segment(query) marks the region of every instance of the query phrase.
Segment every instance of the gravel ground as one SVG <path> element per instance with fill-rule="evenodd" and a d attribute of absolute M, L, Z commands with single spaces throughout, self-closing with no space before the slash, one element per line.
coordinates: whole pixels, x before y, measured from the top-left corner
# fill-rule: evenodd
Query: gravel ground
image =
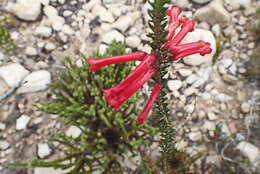
<path fill-rule="evenodd" d="M 147 51 L 151 50 L 147 43 L 149 39 L 145 36 L 148 32 L 147 25 L 149 5 L 141 0 L 14 0 L 3 0 L 0 12 L 11 17 L 14 25 L 10 29 L 12 39 L 17 47 L 14 52 L 6 53 L 0 53 L 0 98 L 9 93 L 8 97 L 0 101 L 0 173 L 7 174 L 25 174 L 30 173 L 39 174 L 49 172 L 49 174 L 58 174 L 62 172 L 39 168 L 34 170 L 8 168 L 4 167 L 4 163 L 17 161 L 24 162 L 29 161 L 34 158 L 47 159 L 52 159 L 56 157 L 55 144 L 48 143 L 46 138 L 58 132 L 64 131 L 68 134 L 76 134 L 78 130 L 72 127 L 64 129 L 63 125 L 55 120 L 56 116 L 39 112 L 32 106 L 44 100 L 49 96 L 48 85 L 54 78 L 62 60 L 67 56 L 71 56 L 77 64 L 82 54 L 89 56 L 98 49 L 102 54 L 113 40 L 125 42 L 130 49 Z M 171 0 L 184 9 L 183 14 L 196 20 L 197 24 L 194 32 L 188 34 L 184 42 L 203 40 L 210 42 L 213 49 L 213 53 L 204 57 L 197 55 L 190 56 L 179 62 L 172 64 L 168 76 L 169 97 L 177 131 L 177 147 L 192 154 L 203 150 L 207 155 L 196 163 L 202 166 L 209 164 L 220 165 L 223 159 L 236 161 L 238 156 L 243 156 L 251 162 L 252 166 L 248 169 L 251 173 L 256 172 L 260 157 L 259 144 L 260 144 L 259 117 L 255 111 L 260 108 L 257 102 L 260 96 L 260 92 L 256 82 L 247 82 L 246 77 L 246 68 L 257 42 L 251 30 L 251 19 L 259 2 L 251 0 Z M 220 130 L 220 134 L 222 138 L 216 139 L 216 130 Z M 216 49 L 221 42 L 223 47 L 220 52 Z M 224 148 L 217 148 L 216 144 L 225 144 Z M 230 137 L 228 142 L 225 137 Z"/>

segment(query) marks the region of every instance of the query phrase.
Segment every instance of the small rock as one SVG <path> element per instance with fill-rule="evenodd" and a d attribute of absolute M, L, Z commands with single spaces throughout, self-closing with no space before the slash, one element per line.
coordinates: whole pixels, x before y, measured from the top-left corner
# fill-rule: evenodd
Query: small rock
<path fill-rule="evenodd" d="M 206 115 L 208 115 L 209 120 L 214 120 L 218 119 L 218 117 L 214 112 L 210 112 Z"/>
<path fill-rule="evenodd" d="M 125 32 L 128 28 L 134 24 L 134 20 L 129 16 L 121 16 L 112 26 L 117 29 L 118 29 L 122 32 Z"/>
<path fill-rule="evenodd" d="M 6 125 L 0 122 L 0 130 L 5 130 L 6 126 Z"/>
<path fill-rule="evenodd" d="M 211 3 L 206 6 L 199 9 L 198 9 L 194 15 L 195 17 L 196 18 L 202 21 L 206 21 L 208 23 L 212 25 L 216 24 L 220 24 L 222 28 L 223 27 L 227 26 L 230 22 L 230 16 L 228 12 L 227 12 L 223 6 L 222 1 L 223 0 L 213 0 Z"/>
<path fill-rule="evenodd" d="M 125 4 L 127 0 L 103 0 L 104 4 Z"/>
<path fill-rule="evenodd" d="M 92 12 L 93 14 L 99 16 L 100 20 L 103 22 L 107 22 L 112 23 L 114 22 L 114 18 L 112 14 L 105 8 L 99 5 L 97 5 L 93 7 Z"/>
<path fill-rule="evenodd" d="M 65 26 L 64 24 L 61 31 L 66 34 L 69 35 L 74 35 L 75 33 L 75 32 L 69 25 L 65 24 Z"/>
<path fill-rule="evenodd" d="M 51 156 L 52 150 L 47 143 L 40 143 L 42 144 L 38 144 L 38 156 L 41 158 L 45 158 L 49 156 L 50 154 Z"/>
<path fill-rule="evenodd" d="M 49 1 L 51 0 L 40 0 L 40 1 L 44 6 L 49 5 Z"/>
<path fill-rule="evenodd" d="M 111 44 L 113 40 L 114 40 L 118 42 L 124 43 L 124 37 L 121 33 L 116 30 L 113 30 L 103 35 L 103 37 L 102 41 L 107 44 Z"/>
<path fill-rule="evenodd" d="M 240 150 L 244 156 L 245 156 L 249 159 L 252 164 L 257 165 L 258 162 L 259 164 L 260 156 L 260 152 L 258 148 L 254 145 L 248 142 L 244 141 L 240 142 L 236 147 L 236 149 Z"/>
<path fill-rule="evenodd" d="M 39 16 L 41 12 L 41 4 L 40 0 L 17 0 L 15 4 L 11 7 L 10 11 L 14 13 L 17 17 L 23 20 L 30 21 L 35 21 Z"/>
<path fill-rule="evenodd" d="M 221 93 L 216 96 L 216 100 L 222 102 L 227 102 L 232 100 L 234 99 L 230 96 L 223 93 Z"/>
<path fill-rule="evenodd" d="M 209 164 L 220 166 L 221 162 L 221 157 L 217 155 L 209 155 L 211 156 L 207 156 L 206 159 L 206 163 Z"/>
<path fill-rule="evenodd" d="M 56 8 L 52 6 L 48 5 L 49 6 L 45 6 L 43 10 L 43 11 L 46 16 L 50 18 L 58 16 L 58 12 Z"/>
<path fill-rule="evenodd" d="M 29 46 L 25 48 L 27 49 L 25 51 L 26 55 L 31 56 L 36 56 L 38 53 L 36 48 Z"/>
<path fill-rule="evenodd" d="M 178 80 L 169 80 L 167 83 L 168 88 L 172 91 L 175 91 L 181 88 L 182 86 L 182 81 Z"/>
<path fill-rule="evenodd" d="M 214 53 L 215 55 L 216 49 L 216 41 L 214 36 L 211 31 L 206 30 L 202 29 L 196 29 L 192 32 L 187 34 L 182 43 L 188 43 L 197 41 L 202 40 L 210 43 L 212 50 L 212 52 L 203 56 L 199 55 L 201 54 L 196 54 L 188 56 L 184 58 L 183 59 L 184 63 L 188 64 L 189 65 L 195 65 L 208 64 L 212 64 Z"/>
<path fill-rule="evenodd" d="M 221 28 L 219 24 L 217 24 L 213 25 L 213 27 L 211 29 L 211 30 L 215 35 L 215 36 L 219 37 L 221 34 Z"/>
<path fill-rule="evenodd" d="M 187 9 L 190 8 L 191 4 L 190 5 L 189 0 L 171 0 L 172 4 L 176 4 L 178 6 L 183 9 Z"/>
<path fill-rule="evenodd" d="M 70 136 L 74 138 L 75 138 L 79 137 L 82 132 L 78 127 L 74 126 L 70 126 L 68 130 L 66 132 L 66 136 Z"/>
<path fill-rule="evenodd" d="M 211 1 L 212 0 L 191 0 L 194 2 L 198 4 L 205 4 Z"/>
<path fill-rule="evenodd" d="M 51 75 L 48 71 L 44 70 L 40 70 L 40 71 L 33 72 L 29 75 L 23 80 L 22 85 L 18 90 L 17 92 L 20 93 L 36 92 L 37 91 L 46 90 L 51 81 Z"/>
<path fill-rule="evenodd" d="M 227 69 L 228 68 L 232 65 L 233 61 L 232 59 L 228 58 L 221 60 L 221 65 L 222 63 L 223 67 Z"/>
<path fill-rule="evenodd" d="M 231 134 L 231 133 L 226 123 L 222 123 L 221 125 L 220 123 L 221 131 L 221 132 L 225 134 L 226 136 L 230 136 Z"/>
<path fill-rule="evenodd" d="M 67 170 L 56 169 L 52 168 L 48 168 L 44 167 L 43 168 L 41 167 L 37 167 L 35 168 L 34 169 L 34 174 L 64 174 L 64 172 L 69 172 L 70 169 L 66 171 Z"/>
<path fill-rule="evenodd" d="M 35 31 L 35 35 L 37 35 L 43 37 L 50 37 L 52 33 L 52 29 L 49 27 L 44 26 L 40 26 L 38 27 L 37 27 Z"/>
<path fill-rule="evenodd" d="M 210 121 L 208 121 L 206 120 L 203 125 L 203 129 L 207 131 L 207 130 L 211 131 L 215 131 L 216 127 L 216 124 L 214 122 Z"/>
<path fill-rule="evenodd" d="M 4 96 L 7 92 L 10 87 L 8 85 L 1 77 L 0 80 L 0 96 Z"/>
<path fill-rule="evenodd" d="M 244 113 L 249 113 L 250 111 L 250 104 L 248 102 L 244 102 L 241 106 L 241 111 Z"/>
<path fill-rule="evenodd" d="M 52 51 L 56 49 L 56 45 L 53 43 L 50 42 L 46 44 L 44 48 L 45 48 L 46 51 Z"/>
<path fill-rule="evenodd" d="M 224 1 L 227 6 L 227 9 L 230 11 L 238 10 L 240 7 L 245 8 L 249 8 L 252 3 L 251 0 L 235 0 L 237 1 L 231 0 L 226 0 Z"/>
<path fill-rule="evenodd" d="M 198 132 L 192 132 L 188 134 L 190 140 L 191 140 L 195 142 L 201 140 L 202 136 L 201 132 L 197 131 Z"/>
<path fill-rule="evenodd" d="M 200 87 L 206 83 L 211 77 L 213 73 L 213 70 L 211 66 L 207 67 L 200 68 L 200 69 L 197 73 L 198 79 L 194 82 L 192 86 L 196 88 Z"/>
<path fill-rule="evenodd" d="M 65 23 L 65 19 L 63 17 L 59 16 L 57 16 L 49 18 L 50 21 L 49 21 L 51 24 L 52 28 L 56 31 L 61 31 L 63 28 Z M 67 28 L 64 30 L 67 31 Z"/>
<path fill-rule="evenodd" d="M 181 76 L 186 77 L 192 74 L 192 71 L 188 69 L 179 69 L 178 72 L 179 72 Z"/>
<path fill-rule="evenodd" d="M 197 89 L 193 88 L 194 87 L 190 87 L 184 90 L 184 94 L 186 97 L 197 93 L 198 92 Z"/>
<path fill-rule="evenodd" d="M 64 18 L 65 17 L 68 17 L 74 14 L 73 13 L 73 12 L 69 10 L 65 10 L 63 13 Z"/>
<path fill-rule="evenodd" d="M 191 85 L 192 84 L 199 78 L 194 74 L 190 75 L 186 80 L 187 84 Z"/>
<path fill-rule="evenodd" d="M 9 148 L 10 147 L 10 143 L 9 143 L 6 141 L 0 141 L 0 150 L 5 150 Z"/>
<path fill-rule="evenodd" d="M 26 129 L 27 125 L 29 122 L 31 118 L 30 117 L 26 115 L 23 115 L 17 119 L 16 122 L 16 128 L 17 130 L 21 130 Z"/>
<path fill-rule="evenodd" d="M 10 87 L 14 87 L 19 85 L 24 78 L 29 74 L 29 71 L 25 69 L 22 65 L 18 63 L 14 63 L 14 64 L 7 65 L 2 67 L 0 67 L 0 77 L 5 80 L 5 81 Z"/>
<path fill-rule="evenodd" d="M 102 56 L 103 55 L 106 53 L 108 46 L 104 44 L 101 44 L 99 47 L 99 52 Z"/>
<path fill-rule="evenodd" d="M 185 149 L 188 145 L 188 141 L 182 140 L 183 141 L 178 141 L 176 144 L 176 149 L 181 150 L 185 150 Z"/>
<path fill-rule="evenodd" d="M 133 48 L 137 48 L 138 46 L 141 42 L 140 38 L 138 36 L 134 35 L 135 36 L 130 36 L 126 38 L 126 44 L 131 47 Z"/>

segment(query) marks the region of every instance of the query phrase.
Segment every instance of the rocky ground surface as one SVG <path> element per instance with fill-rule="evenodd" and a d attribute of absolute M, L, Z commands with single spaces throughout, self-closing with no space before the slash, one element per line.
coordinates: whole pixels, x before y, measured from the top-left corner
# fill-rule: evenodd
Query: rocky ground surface
<path fill-rule="evenodd" d="M 62 172 L 39 168 L 33 170 L 6 168 L 4 163 L 17 161 L 24 162 L 29 161 L 34 158 L 49 159 L 55 156 L 55 145 L 48 142 L 46 138 L 60 131 L 65 131 L 67 135 L 79 136 L 80 131 L 74 127 L 65 128 L 54 118 L 58 116 L 45 114 L 36 110 L 34 106 L 49 96 L 48 85 L 54 77 L 57 70 L 61 68 L 60 63 L 66 56 L 71 56 L 75 62 L 80 64 L 81 53 L 88 56 L 98 49 L 102 54 L 113 40 L 125 42 L 129 49 L 151 51 L 147 43 L 148 39 L 145 35 L 149 32 L 147 25 L 149 5 L 138 0 L 11 0 L 2 0 L 0 10 L 14 16 L 14 27 L 10 30 L 12 38 L 17 46 L 14 52 L 8 53 L 0 53 L 0 154 L 0 173 L 7 174 L 24 174 L 29 173 L 40 174 L 48 172 L 50 174 L 58 174 Z M 260 142 L 259 117 L 256 112 L 259 102 L 260 92 L 255 83 L 249 83 L 246 79 L 246 67 L 255 46 L 255 39 L 251 32 L 249 21 L 260 3 L 254 0 L 171 0 L 184 9 L 183 14 L 196 20 L 197 24 L 195 31 L 186 37 L 185 42 L 204 40 L 211 43 L 214 53 L 203 57 L 195 55 L 186 58 L 181 62 L 172 64 L 168 76 L 169 96 L 177 130 L 177 147 L 191 154 L 201 151 L 206 152 L 206 156 L 195 163 L 203 167 L 211 163 L 217 166 L 226 160 L 236 162 L 238 156 L 242 156 L 250 162 L 245 171 L 254 173 L 259 162 L 260 156 L 259 146 Z M 154 143 L 152 156 L 158 152 L 158 146 Z M 220 45 L 224 46 L 221 50 L 217 49 Z"/>

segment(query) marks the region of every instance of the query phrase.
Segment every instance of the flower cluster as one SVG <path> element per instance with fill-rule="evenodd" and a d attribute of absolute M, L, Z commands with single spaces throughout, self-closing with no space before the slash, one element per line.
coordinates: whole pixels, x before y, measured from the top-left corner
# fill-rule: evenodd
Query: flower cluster
<path fill-rule="evenodd" d="M 119 107 L 138 91 L 151 77 L 155 75 L 159 68 L 162 61 L 157 55 L 153 53 L 149 54 L 142 51 L 138 51 L 138 52 L 108 57 L 100 59 L 92 58 L 88 58 L 87 61 L 90 65 L 90 71 L 93 72 L 105 66 L 112 64 L 116 64 L 124 62 L 133 61 L 142 61 L 135 69 L 132 73 L 130 73 L 126 79 L 114 87 L 110 89 L 103 89 L 107 103 L 113 107 L 116 112 Z M 176 6 L 172 6 L 167 10 L 166 15 L 170 18 L 169 20 L 168 33 L 165 39 L 168 40 L 161 46 L 167 50 L 163 53 L 170 53 L 172 56 L 168 58 L 168 61 L 174 61 L 193 54 L 198 54 L 203 55 L 211 53 L 212 50 L 209 43 L 203 41 L 199 41 L 180 45 L 180 43 L 187 34 L 188 33 L 193 31 L 194 29 L 195 22 L 185 17 L 180 17 L 182 10 Z M 159 82 L 155 82 L 149 99 L 143 110 L 137 118 L 137 123 L 141 124 L 145 121 L 151 109 L 153 104 L 159 95 L 160 91 L 163 86 Z M 178 27 L 182 27 L 178 33 L 175 33 Z"/>

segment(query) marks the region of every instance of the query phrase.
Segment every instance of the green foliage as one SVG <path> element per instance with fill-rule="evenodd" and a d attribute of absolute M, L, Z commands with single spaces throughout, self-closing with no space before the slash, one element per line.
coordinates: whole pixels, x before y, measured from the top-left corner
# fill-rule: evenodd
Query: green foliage
<path fill-rule="evenodd" d="M 0 11 L 0 51 L 7 52 L 13 51 L 15 47 L 15 46 L 12 39 L 11 38 L 9 31 L 7 27 L 10 22 L 8 17 L 7 17 L 3 15 L 2 16 Z"/>
<path fill-rule="evenodd" d="M 10 34 L 7 28 L 5 28 L 0 22 L 0 51 L 8 52 L 13 51 L 14 47 L 14 44 L 10 36 Z"/>
<path fill-rule="evenodd" d="M 92 173 L 98 170 L 105 174 L 109 173 L 113 174 L 118 173 L 123 173 L 124 169 L 120 163 L 126 154 L 132 154 L 127 158 L 136 155 L 137 150 L 140 145 L 146 145 L 145 137 L 154 134 L 155 129 L 146 125 L 137 125 L 135 119 L 139 110 L 136 106 L 136 101 L 140 98 L 139 94 L 133 97 L 116 112 L 111 111 L 112 109 L 106 104 L 101 90 L 110 88 L 114 85 L 118 83 L 130 73 L 132 68 L 132 64 L 120 64 L 103 68 L 94 73 L 89 72 L 89 65 L 85 64 L 81 67 L 74 65 L 70 58 L 66 58 L 64 65 L 66 69 L 60 72 L 59 76 L 51 85 L 51 90 L 55 97 L 41 105 L 39 109 L 47 113 L 59 115 L 59 119 L 63 120 L 67 124 L 77 126 L 83 133 L 77 138 L 68 137 L 62 134 L 56 136 L 49 141 L 57 142 L 62 145 L 59 151 L 63 152 L 63 158 L 52 161 L 44 162 L 46 161 L 33 160 L 31 164 L 19 164 L 20 166 L 29 167 L 53 167 L 63 169 L 69 169 L 69 174 L 83 174 Z M 105 55 L 95 54 L 94 57 L 101 57 L 121 54 L 125 53 L 125 47 L 114 42 L 110 47 Z"/>
<path fill-rule="evenodd" d="M 167 8 L 165 6 L 171 1 L 167 0 L 156 0 L 152 1 L 149 1 L 149 3 L 153 8 L 147 12 L 151 18 L 149 22 L 149 26 L 153 32 L 148 34 L 151 39 L 150 45 L 152 48 L 154 53 L 156 54 L 160 61 L 160 67 L 158 72 L 155 76 L 154 80 L 160 82 L 164 86 L 156 102 L 155 111 L 157 118 L 158 116 L 159 129 L 161 137 L 160 141 L 160 145 L 162 156 L 162 168 L 163 172 L 168 173 L 169 169 L 170 162 L 172 161 L 173 155 L 177 151 L 175 147 L 175 140 L 174 142 L 175 134 L 175 130 L 172 125 L 173 118 L 170 112 L 168 100 L 166 96 L 167 95 L 166 88 L 167 79 L 163 78 L 168 71 L 170 64 L 167 59 L 170 55 L 163 53 L 166 49 L 162 49 L 162 46 L 165 41 L 165 37 L 167 34 L 165 28 L 167 24 L 166 12 Z"/>
<path fill-rule="evenodd" d="M 148 36 L 149 37 L 151 38 L 151 42 L 149 43 L 155 53 L 157 54 L 161 51 L 161 47 L 164 41 L 165 43 L 165 37 L 167 34 L 167 30 L 166 32 L 165 28 L 167 24 L 166 12 L 167 8 L 166 9 L 165 5 L 170 3 L 170 0 L 150 0 L 147 2 L 151 5 L 152 9 L 147 11 L 151 19 L 148 23 L 149 27 L 152 31 L 152 33 L 149 33 Z"/>

